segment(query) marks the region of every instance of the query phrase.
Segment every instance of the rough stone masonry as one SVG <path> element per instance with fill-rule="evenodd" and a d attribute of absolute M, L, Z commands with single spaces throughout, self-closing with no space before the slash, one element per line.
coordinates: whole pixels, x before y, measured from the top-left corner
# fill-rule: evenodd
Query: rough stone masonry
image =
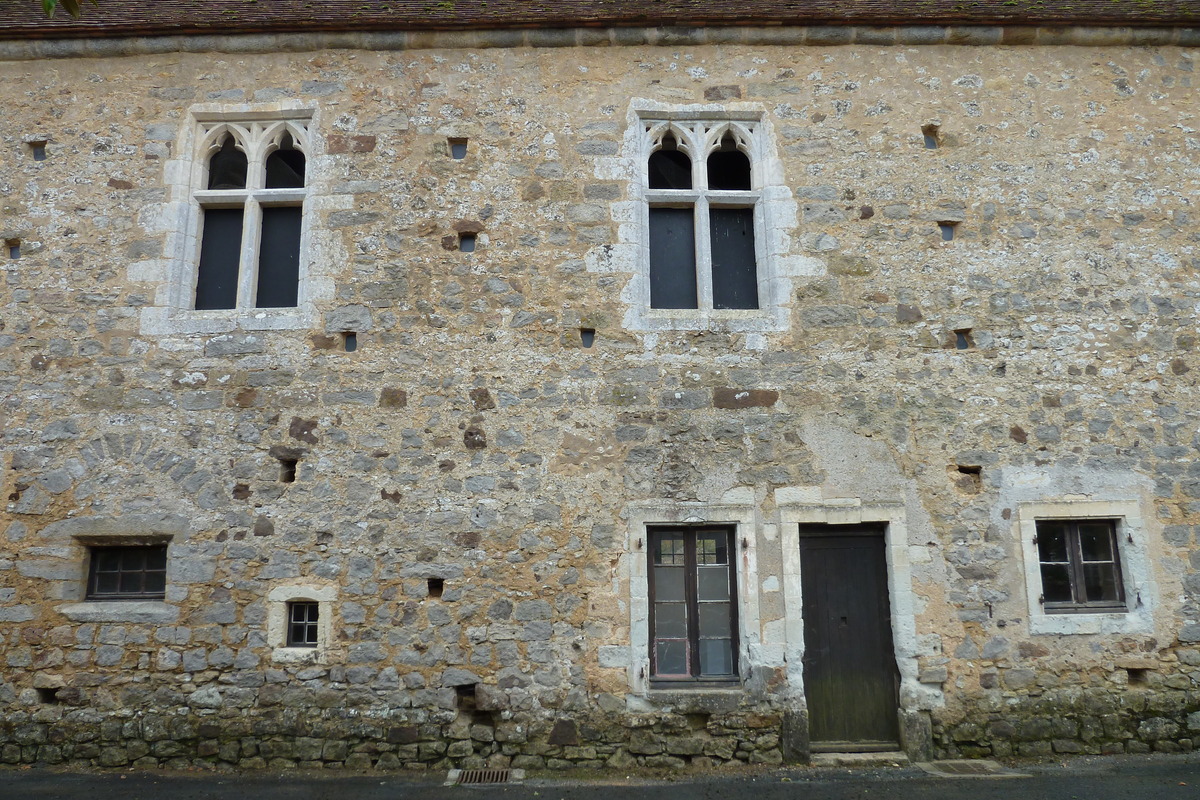
<path fill-rule="evenodd" d="M 0 61 L 0 239 L 0 424 L 5 512 L 0 527 L 0 762 L 84 765 L 399 768 L 719 765 L 807 759 L 812 748 L 799 528 L 872 524 L 884 531 L 900 747 L 915 756 L 999 756 L 1192 750 L 1200 741 L 1200 420 L 1198 406 L 1200 128 L 1196 44 L 1094 45 L 1079 40 L 1023 46 L 870 43 L 798 46 L 749 32 L 709 45 L 683 35 L 609 46 L 475 47 L 470 33 L 430 35 L 425 46 L 377 50 L 365 36 L 284 46 L 269 37 L 245 51 L 126 52 Z M 752 127 L 760 311 L 655 314 L 646 304 L 646 136 L 652 124 L 722 124 L 731 119 Z M 297 308 L 194 311 L 203 130 L 286 119 L 307 125 L 302 267 Z M 650 674 L 647 532 L 655 525 L 728 527 L 736 576 L 736 679 L 717 686 L 664 685 Z M 1045 613 L 1037 523 L 1048 519 L 1115 520 L 1123 609 L 1106 613 Z M 167 546 L 163 596 L 141 600 L 89 599 L 89 565 L 103 547 Z M 315 647 L 289 647 L 288 611 L 300 600 L 320 610 Z"/>

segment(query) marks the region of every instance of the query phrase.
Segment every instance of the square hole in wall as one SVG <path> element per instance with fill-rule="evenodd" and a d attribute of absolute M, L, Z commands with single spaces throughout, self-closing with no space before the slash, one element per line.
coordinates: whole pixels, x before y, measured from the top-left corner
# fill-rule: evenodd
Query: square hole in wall
<path fill-rule="evenodd" d="M 287 483 L 292 483 L 296 481 L 298 459 L 294 458 L 279 458 L 280 468 L 280 482 Z"/>
<path fill-rule="evenodd" d="M 444 579 L 440 578 L 429 578 L 427 581 L 427 595 L 431 598 L 441 598 L 444 591 Z"/>
<path fill-rule="evenodd" d="M 21 258 L 21 243 L 19 239 L 9 239 L 4 241 L 10 259 L 15 260 Z"/>
<path fill-rule="evenodd" d="M 958 329 L 953 331 L 954 339 L 954 349 L 961 350 L 973 349 L 975 344 L 971 334 L 972 329 L 968 328 Z"/>
<path fill-rule="evenodd" d="M 451 157 L 456 160 L 460 160 L 466 158 L 468 143 L 468 139 L 464 137 L 450 137 L 448 141 Z"/>
<path fill-rule="evenodd" d="M 949 221 L 941 221 L 937 223 L 942 241 L 952 241 L 955 237 L 958 223 Z"/>
<path fill-rule="evenodd" d="M 476 234 L 472 233 L 463 233 L 459 235 L 459 250 L 463 252 L 474 252 L 476 248 Z"/>
<path fill-rule="evenodd" d="M 938 149 L 941 144 L 940 130 L 938 125 L 934 124 L 927 124 L 921 128 L 923 139 L 925 149 Z"/>
<path fill-rule="evenodd" d="M 27 143 L 34 161 L 43 161 L 47 159 L 47 153 L 46 148 L 47 144 L 47 140 L 34 140 Z"/>
<path fill-rule="evenodd" d="M 357 332 L 343 332 L 342 336 L 343 340 L 343 347 L 345 352 L 355 352 L 358 348 Z"/>
<path fill-rule="evenodd" d="M 591 328 L 580 328 L 580 334 L 582 347 L 586 348 L 590 348 L 594 346 L 596 335 L 595 329 Z"/>

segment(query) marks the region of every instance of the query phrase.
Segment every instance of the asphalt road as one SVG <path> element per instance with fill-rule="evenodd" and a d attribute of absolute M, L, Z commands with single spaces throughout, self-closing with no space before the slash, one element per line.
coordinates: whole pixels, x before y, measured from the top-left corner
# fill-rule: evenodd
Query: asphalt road
<path fill-rule="evenodd" d="M 1036 765 L 1020 764 L 1016 768 L 1031 775 L 1025 778 L 934 778 L 914 768 L 884 769 L 834 769 L 792 768 L 654 780 L 619 773 L 576 779 L 538 776 L 520 785 L 443 787 L 438 781 L 443 775 L 410 776 L 349 774 L 330 772 L 229 774 L 178 772 L 68 772 L 45 769 L 0 769 L 0 800 L 336 800 L 480 800 L 491 797 L 506 800 L 774 800 L 1056 800 L 1200 800 L 1200 754 L 1073 759 Z"/>

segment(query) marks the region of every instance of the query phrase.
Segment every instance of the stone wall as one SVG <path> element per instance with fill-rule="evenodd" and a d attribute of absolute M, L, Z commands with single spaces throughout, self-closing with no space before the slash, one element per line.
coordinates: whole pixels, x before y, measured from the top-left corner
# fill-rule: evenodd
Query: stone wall
<path fill-rule="evenodd" d="M 152 54 L 0 63 L 0 131 L 1 238 L 21 249 L 0 268 L 0 427 L 6 520 L 0 528 L 0 762 L 22 763 L 448 766 L 676 765 L 807 757 L 801 626 L 788 567 L 797 519 L 857 522 L 866 508 L 886 510 L 905 743 L 913 754 L 992 755 L 1187 749 L 1200 737 L 1200 560 L 1194 352 L 1198 331 L 1195 50 L 1179 47 L 662 45 L 654 46 Z M 760 167 L 777 183 L 769 245 L 783 323 L 637 326 L 639 266 L 637 112 L 760 113 L 772 157 Z M 282 325 L 271 313 L 205 316 L 169 307 L 185 267 L 194 113 L 272 113 L 297 107 L 313 111 L 305 305 Z M 642 522 L 738 520 L 742 622 L 738 688 L 668 695 L 645 686 L 646 642 L 634 641 Z M 1035 633 L 1019 524 L 1024 503 L 1114 502 L 1133 508 L 1126 544 L 1142 563 L 1126 615 L 1108 628 Z M 81 603 L 88 544 L 124 537 L 169 538 L 168 594 L 162 603 Z M 299 664 L 270 643 L 271 591 L 287 584 L 330 595 L 331 641 Z M 299 459 L 295 483 L 280 482 L 280 454 Z M 478 232 L 475 253 L 455 248 L 461 232 Z M 468 139 L 467 158 L 450 158 L 450 137 Z M 344 351 L 342 332 L 355 331 L 359 349 Z"/>

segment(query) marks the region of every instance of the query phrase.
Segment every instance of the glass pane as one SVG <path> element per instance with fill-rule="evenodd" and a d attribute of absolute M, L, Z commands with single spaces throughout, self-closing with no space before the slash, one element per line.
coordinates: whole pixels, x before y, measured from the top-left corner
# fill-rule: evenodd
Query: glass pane
<path fill-rule="evenodd" d="M 751 166 L 749 158 L 737 148 L 735 139 L 727 134 L 722 140 L 720 148 L 709 155 L 707 165 L 709 189 L 717 190 L 749 190 L 751 186 Z"/>
<path fill-rule="evenodd" d="M 1119 602 L 1120 596 L 1117 572 L 1114 564 L 1096 563 L 1094 564 L 1084 564 L 1083 569 L 1087 602 Z"/>
<path fill-rule="evenodd" d="M 127 548 L 120 552 L 121 565 L 121 569 L 128 571 L 139 571 L 145 569 L 146 559 L 146 554 L 145 550 L 136 548 Z"/>
<path fill-rule="evenodd" d="M 685 564 L 685 547 L 683 538 L 669 537 L 663 537 L 658 539 L 655 552 L 655 565 L 670 565 L 681 566 Z"/>
<path fill-rule="evenodd" d="M 656 603 L 654 625 L 656 639 L 687 638 L 686 609 L 685 603 Z"/>
<path fill-rule="evenodd" d="M 1080 523 L 1079 528 L 1079 534 L 1082 557 L 1085 562 L 1092 561 L 1113 561 L 1113 540 L 1110 523 Z"/>
<path fill-rule="evenodd" d="M 166 563 L 166 547 L 157 547 L 155 548 L 149 548 L 146 553 L 146 569 L 165 569 Z"/>
<path fill-rule="evenodd" d="M 291 611 L 290 618 L 292 622 L 301 622 L 305 621 L 304 608 L 304 604 L 300 603 L 295 603 L 290 606 Z"/>
<path fill-rule="evenodd" d="M 1067 564 L 1041 564 L 1041 570 L 1043 599 L 1048 603 L 1073 601 Z"/>
<path fill-rule="evenodd" d="M 672 136 L 666 136 L 662 141 L 660 149 L 651 154 L 648 161 L 648 186 L 653 189 L 692 189 L 692 167 L 690 157 L 677 149 L 677 142 Z"/>
<path fill-rule="evenodd" d="M 145 574 L 144 592 L 148 594 L 162 594 L 165 590 L 165 574 L 160 572 L 149 572 Z"/>
<path fill-rule="evenodd" d="M 109 550 L 107 551 L 100 551 L 96 553 L 96 572 L 112 572 L 119 569 L 120 561 L 119 555 L 114 551 Z"/>
<path fill-rule="evenodd" d="M 651 307 L 669 309 L 698 309 L 695 248 L 695 213 L 693 207 L 677 208 L 649 208 L 649 262 Z"/>
<path fill-rule="evenodd" d="M 701 638 L 714 637 L 729 637 L 731 632 L 730 603 L 703 603 L 698 606 L 699 633 Z"/>
<path fill-rule="evenodd" d="M 262 222 L 256 295 L 256 308 L 273 308 L 296 307 L 298 299 L 299 270 L 302 211 L 301 207 L 268 207 L 262 209 Z"/>
<path fill-rule="evenodd" d="M 713 567 L 698 567 L 698 600 L 703 601 L 721 601 L 729 599 L 729 578 L 727 566 L 717 566 Z"/>
<path fill-rule="evenodd" d="M 290 626 L 289 643 L 303 643 L 305 640 L 305 626 L 301 623 L 294 623 Z"/>
<path fill-rule="evenodd" d="M 220 150 L 212 156 L 209 166 L 209 174 L 208 189 L 242 189 L 246 187 L 247 164 L 247 158 L 245 154 L 236 148 L 233 136 L 227 134 Z"/>
<path fill-rule="evenodd" d="M 267 157 L 265 188 L 300 188 L 304 186 L 305 174 L 305 155 L 294 148 L 290 134 L 285 134 L 281 141 L 279 149 Z"/>
<path fill-rule="evenodd" d="M 103 573 L 96 576 L 95 592 L 99 594 L 109 594 L 117 592 L 118 588 L 118 575 L 115 573 Z"/>
<path fill-rule="evenodd" d="M 656 655 L 656 662 L 655 675 L 685 675 L 689 674 L 687 662 L 687 651 L 686 642 L 680 641 L 656 641 L 655 651 Z"/>
<path fill-rule="evenodd" d="M 723 533 L 698 534 L 697 541 L 697 563 L 706 565 L 723 564 L 728 564 L 727 544 L 728 536 Z"/>
<path fill-rule="evenodd" d="M 1067 547 L 1067 539 L 1065 526 L 1061 523 L 1055 522 L 1038 522 L 1037 527 L 1039 557 L 1042 562 L 1068 562 Z"/>
<path fill-rule="evenodd" d="M 315 603 L 309 603 L 307 606 L 307 621 L 314 624 L 318 621 L 319 615 L 319 605 Z"/>
<path fill-rule="evenodd" d="M 684 600 L 684 588 L 685 572 L 682 567 L 655 567 L 654 572 L 654 586 L 655 600 L 659 602 L 673 601 L 680 602 Z"/>
<path fill-rule="evenodd" d="M 126 572 L 120 574 L 120 592 L 125 594 L 138 593 L 142 590 L 142 583 L 143 573 L 139 572 Z"/>
<path fill-rule="evenodd" d="M 728 675 L 733 674 L 732 642 L 728 639 L 707 639 L 700 642 L 700 659 L 701 675 Z"/>

